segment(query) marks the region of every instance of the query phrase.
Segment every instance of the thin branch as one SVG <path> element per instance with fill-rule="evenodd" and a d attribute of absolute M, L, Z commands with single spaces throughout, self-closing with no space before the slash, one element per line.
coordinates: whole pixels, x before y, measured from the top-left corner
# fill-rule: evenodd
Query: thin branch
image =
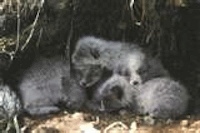
<path fill-rule="evenodd" d="M 29 42 L 32 37 L 33 34 L 35 30 L 35 26 L 39 18 L 40 13 L 42 6 L 43 8 L 44 0 L 41 0 L 41 1 L 38 12 L 37 13 L 36 17 L 32 25 L 32 28 L 28 38 L 27 39 L 24 45 L 22 46 L 21 51 L 23 51 L 26 46 L 27 46 Z"/>
<path fill-rule="evenodd" d="M 18 51 L 19 47 L 20 33 L 20 0 L 17 0 L 17 45 L 16 43 L 15 53 Z"/>
<path fill-rule="evenodd" d="M 41 27 L 39 37 L 36 43 L 36 47 L 39 47 L 39 45 L 42 35 L 43 31 L 43 27 L 42 29 Z"/>
<path fill-rule="evenodd" d="M 65 52 L 67 55 L 66 54 L 67 58 L 69 58 L 69 54 L 71 42 L 71 40 L 73 33 L 73 18 L 70 23 L 70 31 L 68 36 L 66 48 L 66 52 Z"/>
<path fill-rule="evenodd" d="M 131 0 L 130 3 L 129 7 L 130 5 L 130 9 L 133 9 L 134 1 L 135 0 Z"/>
<path fill-rule="evenodd" d="M 20 133 L 20 131 L 19 124 L 17 119 L 17 115 L 15 115 L 13 120 L 15 129 L 16 131 L 16 133 Z"/>
<path fill-rule="evenodd" d="M 142 10 L 141 21 L 145 20 L 144 19 L 146 10 L 145 9 L 145 3 L 146 5 L 145 0 L 142 0 Z"/>

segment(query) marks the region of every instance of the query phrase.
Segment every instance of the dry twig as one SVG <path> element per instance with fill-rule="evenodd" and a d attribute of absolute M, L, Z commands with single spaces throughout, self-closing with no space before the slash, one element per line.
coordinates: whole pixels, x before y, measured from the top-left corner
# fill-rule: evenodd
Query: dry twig
<path fill-rule="evenodd" d="M 109 126 L 104 129 L 103 133 L 108 133 L 109 130 L 114 127 L 118 125 L 122 126 L 124 129 L 128 130 L 128 127 L 123 123 L 119 121 L 117 122 L 115 122 L 109 125 Z"/>
<path fill-rule="evenodd" d="M 44 0 L 41 0 L 39 8 L 35 19 L 32 25 L 31 26 L 32 28 L 28 38 L 27 39 L 25 43 L 22 47 L 22 49 L 21 47 L 22 52 L 27 45 L 32 37 L 33 34 L 35 29 L 35 26 L 39 18 L 40 13 L 42 6 L 43 8 Z"/>
<path fill-rule="evenodd" d="M 17 0 L 17 42 L 15 50 L 15 54 L 16 53 L 19 47 L 20 33 L 20 0 Z"/>

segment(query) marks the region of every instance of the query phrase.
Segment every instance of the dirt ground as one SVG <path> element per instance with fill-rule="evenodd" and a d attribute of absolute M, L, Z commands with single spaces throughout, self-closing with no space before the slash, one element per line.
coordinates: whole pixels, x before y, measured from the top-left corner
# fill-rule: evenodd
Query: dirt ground
<path fill-rule="evenodd" d="M 72 114 L 70 114 L 66 112 L 63 113 L 49 116 L 49 117 L 44 119 L 38 118 L 34 119 L 24 118 L 25 123 L 23 127 L 21 127 L 21 132 L 24 133 L 169 133 L 176 133 L 178 132 L 183 133 L 187 133 L 200 132 L 200 119 L 195 120 L 196 118 L 195 117 L 187 116 L 183 119 L 174 121 L 170 120 L 165 121 L 161 120 L 156 120 L 146 116 L 137 116 L 133 114 L 115 115 L 102 114 L 98 115 L 88 113 L 80 112 L 76 112 Z"/>

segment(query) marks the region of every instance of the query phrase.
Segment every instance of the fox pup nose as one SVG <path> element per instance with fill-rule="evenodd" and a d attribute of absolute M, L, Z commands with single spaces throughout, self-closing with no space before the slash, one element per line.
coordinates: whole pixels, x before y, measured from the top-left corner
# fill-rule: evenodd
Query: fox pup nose
<path fill-rule="evenodd" d="M 140 83 L 138 81 L 134 81 L 133 84 L 134 85 L 138 85 Z"/>
<path fill-rule="evenodd" d="M 131 80 L 130 83 L 131 85 L 136 86 L 140 84 L 140 82 L 136 80 Z"/>
<path fill-rule="evenodd" d="M 81 80 L 79 83 L 81 87 L 85 88 L 87 84 L 85 80 Z"/>

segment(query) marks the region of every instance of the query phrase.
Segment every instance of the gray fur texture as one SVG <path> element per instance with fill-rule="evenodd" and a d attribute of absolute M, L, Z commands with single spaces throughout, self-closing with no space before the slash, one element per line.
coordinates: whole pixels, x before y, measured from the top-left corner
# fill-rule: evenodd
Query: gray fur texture
<path fill-rule="evenodd" d="M 135 88 L 129 83 L 125 77 L 115 74 L 111 78 L 106 81 L 102 86 L 98 88 L 94 94 L 93 100 L 89 101 L 87 105 L 90 109 L 95 110 L 106 112 L 114 111 L 118 111 L 124 109 L 131 111 L 137 112 L 141 114 L 148 114 L 154 117 L 165 119 L 169 119 L 169 118 L 173 119 L 178 117 L 182 115 L 186 112 L 188 103 L 189 96 L 186 89 L 181 85 L 177 82 L 171 79 L 167 78 L 156 78 L 148 81 L 142 84 Z"/>
<path fill-rule="evenodd" d="M 142 83 L 146 83 L 145 82 L 154 78 L 170 77 L 170 74 L 168 72 L 163 66 L 160 60 L 152 57 L 146 57 L 142 63 L 142 64 L 137 71 L 137 74 L 140 75 L 141 79 L 142 79 Z"/>
<path fill-rule="evenodd" d="M 105 111 L 114 111 L 122 109 L 126 109 L 139 112 L 143 114 L 148 113 L 153 116 L 162 118 L 164 119 L 177 117 L 181 115 L 186 111 L 188 99 L 188 94 L 186 89 L 181 85 L 177 82 L 167 77 L 170 77 L 168 71 L 165 69 L 160 61 L 145 54 L 138 46 L 125 43 L 104 40 L 93 37 L 84 37 L 78 41 L 75 51 L 72 56 L 72 62 L 76 70 L 81 74 L 80 79 L 80 84 L 83 88 L 84 85 L 86 88 L 91 86 L 98 82 L 103 74 L 104 73 L 103 68 L 107 67 L 106 68 L 114 72 L 112 76 L 109 79 L 97 86 L 96 85 L 97 89 L 94 91 L 92 99 L 88 101 L 86 105 L 92 110 Z"/>
<path fill-rule="evenodd" d="M 113 41 L 108 41 L 98 38 L 92 37 L 88 36 L 90 37 L 85 37 L 80 39 L 77 43 L 76 48 L 72 56 L 72 63 L 75 69 L 81 73 L 80 79 L 80 83 L 82 83 L 81 81 L 85 81 L 84 83 L 86 87 L 88 87 L 96 83 L 100 78 L 104 70 L 103 69 L 105 68 L 109 70 L 113 71 L 115 64 L 119 59 L 124 58 L 126 57 L 123 57 L 128 55 L 126 54 L 132 51 L 139 51 L 141 50 L 137 45 Z M 97 69 L 95 70 L 97 74 L 90 74 L 93 73 L 93 69 L 90 69 L 91 67 Z M 87 75 L 92 75 L 90 76 L 85 76 Z M 89 80 L 88 78 L 84 77 L 89 77 Z"/>
<path fill-rule="evenodd" d="M 122 58 L 116 63 L 116 67 L 114 69 L 114 73 L 127 77 L 127 79 L 130 83 L 131 85 L 136 86 L 154 78 L 161 77 L 168 77 L 169 75 L 168 71 L 163 67 L 161 62 L 158 59 L 150 57 L 139 51 L 140 52 L 136 51 L 129 54 L 123 58 Z"/>
<path fill-rule="evenodd" d="M 137 73 L 137 69 L 138 71 L 139 69 L 143 64 L 145 58 L 145 54 L 139 51 L 135 51 L 122 58 L 117 62 L 115 67 L 114 69 L 114 73 L 116 73 L 127 78 L 127 79 L 130 83 L 131 85 L 136 86 L 142 83 L 142 81 L 141 76 Z"/>
<path fill-rule="evenodd" d="M 75 81 L 72 80 L 70 76 L 70 67 L 68 62 L 64 61 L 59 58 L 53 58 L 49 59 L 43 58 L 39 58 L 33 63 L 31 67 L 23 72 L 22 78 L 20 84 L 19 82 L 20 93 L 22 98 L 23 104 L 23 108 L 28 111 L 31 115 L 38 115 L 47 114 L 51 112 L 56 112 L 60 110 L 58 106 L 56 105 L 61 104 L 65 107 L 79 109 L 85 101 L 85 92 L 77 85 L 75 85 Z"/>
<path fill-rule="evenodd" d="M 179 83 L 171 79 L 167 78 L 157 78 L 150 80 L 143 84 L 138 87 L 137 90 L 138 91 L 136 96 L 137 106 L 137 111 L 143 114 L 147 113 L 152 116 L 165 119 L 172 118 L 172 119 L 184 114 L 187 108 L 189 97 L 187 90 Z"/>
<path fill-rule="evenodd" d="M 76 78 L 79 79 L 79 83 L 82 88 L 88 88 L 92 86 L 100 80 L 101 80 L 101 79 L 103 75 L 103 68 L 102 66 L 97 64 L 95 65 L 96 64 L 92 64 L 90 65 L 82 65 L 80 66 L 76 65 Z"/>
<path fill-rule="evenodd" d="M 88 103 L 88 107 L 92 110 L 95 110 L 108 112 L 113 111 L 117 111 L 121 109 L 134 109 L 135 105 L 136 105 L 135 100 L 135 95 L 136 93 L 134 89 L 127 80 L 124 76 L 121 76 L 117 74 L 115 74 L 107 80 L 104 84 L 97 89 L 92 100 Z"/>
<path fill-rule="evenodd" d="M 9 86 L 1 84 L 0 87 L 0 120 L 8 120 L 12 119 L 15 115 L 19 113 L 21 108 L 21 103 L 18 96 L 16 94 Z"/>
<path fill-rule="evenodd" d="M 150 57 L 144 53 L 140 47 L 135 44 L 131 44 L 113 41 L 107 41 L 99 38 L 91 37 L 84 37 L 78 41 L 75 51 L 72 56 L 72 62 L 74 67 L 78 74 L 80 86 L 84 88 L 88 88 L 98 82 L 101 78 L 104 72 L 105 67 L 108 70 L 113 71 L 118 74 L 126 77 L 128 81 L 129 81 L 131 85 L 138 85 L 147 81 L 153 78 L 160 77 L 164 77 L 169 76 L 168 71 L 164 69 L 161 62 L 158 59 Z"/>

